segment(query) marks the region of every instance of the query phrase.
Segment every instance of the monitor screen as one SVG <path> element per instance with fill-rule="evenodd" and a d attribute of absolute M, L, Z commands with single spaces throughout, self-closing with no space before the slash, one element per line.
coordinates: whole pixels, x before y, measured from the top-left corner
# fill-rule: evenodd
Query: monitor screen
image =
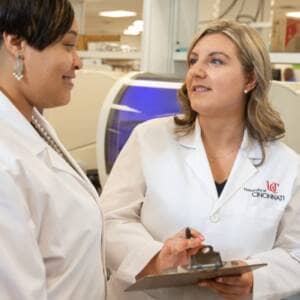
<path fill-rule="evenodd" d="M 135 126 L 147 120 L 161 117 L 174 115 L 180 112 L 177 97 L 177 89 L 173 88 L 150 87 L 140 86 L 125 86 L 116 98 L 111 108 L 106 129 L 105 144 L 105 158 L 107 175 L 110 171 L 114 162 Z"/>

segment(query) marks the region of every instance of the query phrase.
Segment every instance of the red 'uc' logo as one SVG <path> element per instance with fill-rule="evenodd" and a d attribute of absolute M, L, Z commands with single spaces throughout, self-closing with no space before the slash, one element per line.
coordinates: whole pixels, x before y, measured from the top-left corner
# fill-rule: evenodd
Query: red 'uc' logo
<path fill-rule="evenodd" d="M 273 182 L 271 182 L 267 181 L 267 190 L 273 193 L 277 193 L 278 191 L 279 183 Z"/>

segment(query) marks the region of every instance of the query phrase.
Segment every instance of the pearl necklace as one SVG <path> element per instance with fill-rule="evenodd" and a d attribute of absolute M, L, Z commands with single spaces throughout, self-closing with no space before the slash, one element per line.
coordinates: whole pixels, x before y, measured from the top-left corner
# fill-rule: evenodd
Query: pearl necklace
<path fill-rule="evenodd" d="M 33 115 L 31 123 L 34 128 L 38 133 L 43 140 L 56 152 L 74 169 L 73 165 L 71 163 L 59 146 L 48 132 L 39 122 Z"/>

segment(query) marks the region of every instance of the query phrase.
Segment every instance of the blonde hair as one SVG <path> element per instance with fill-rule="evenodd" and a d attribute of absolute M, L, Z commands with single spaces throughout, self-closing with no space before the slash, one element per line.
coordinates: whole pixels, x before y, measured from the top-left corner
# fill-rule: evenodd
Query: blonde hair
<path fill-rule="evenodd" d="M 223 20 L 219 20 L 210 24 L 207 28 L 194 38 L 188 51 L 187 58 L 189 58 L 191 52 L 200 39 L 207 35 L 221 33 L 228 37 L 237 47 L 239 59 L 244 70 L 245 74 L 254 75 L 256 80 L 256 87 L 247 94 L 247 102 L 245 114 L 245 124 L 250 135 L 259 142 L 262 152 L 262 159 L 259 165 L 264 162 L 265 156 L 264 144 L 269 141 L 275 140 L 284 136 L 285 131 L 283 122 L 280 117 L 279 113 L 273 109 L 268 99 L 268 95 L 271 79 L 271 65 L 269 55 L 265 45 L 263 41 L 255 29 L 243 24 L 233 21 Z M 187 92 L 186 84 L 184 83 L 178 93 L 178 95 L 183 115 L 174 117 L 174 122 L 178 125 L 176 131 L 177 133 L 186 134 L 194 128 L 195 123 L 198 113 L 193 110 L 190 103 Z"/>

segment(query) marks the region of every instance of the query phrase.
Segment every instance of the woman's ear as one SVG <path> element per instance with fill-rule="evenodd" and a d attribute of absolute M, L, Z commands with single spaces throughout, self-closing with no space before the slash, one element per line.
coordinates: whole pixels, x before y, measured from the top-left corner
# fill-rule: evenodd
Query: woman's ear
<path fill-rule="evenodd" d="M 255 72 L 250 72 L 252 73 L 248 74 L 247 79 L 244 90 L 245 93 L 247 93 L 253 90 L 256 86 L 257 82 L 256 77 L 254 73 Z M 245 92 L 246 91 L 248 92 Z"/>
<path fill-rule="evenodd" d="M 20 38 L 15 35 L 4 32 L 3 35 L 3 45 L 10 54 L 15 57 L 21 53 L 23 53 L 25 46 L 26 43 L 25 40 Z"/>
<path fill-rule="evenodd" d="M 15 35 L 11 34 L 9 34 L 5 32 L 3 35 L 2 49 L 5 51 L 6 61 L 9 61 L 10 68 L 12 68 L 12 74 L 15 79 L 19 81 L 24 77 L 24 54 L 25 50 L 26 42 L 24 39 L 20 38 Z"/>

